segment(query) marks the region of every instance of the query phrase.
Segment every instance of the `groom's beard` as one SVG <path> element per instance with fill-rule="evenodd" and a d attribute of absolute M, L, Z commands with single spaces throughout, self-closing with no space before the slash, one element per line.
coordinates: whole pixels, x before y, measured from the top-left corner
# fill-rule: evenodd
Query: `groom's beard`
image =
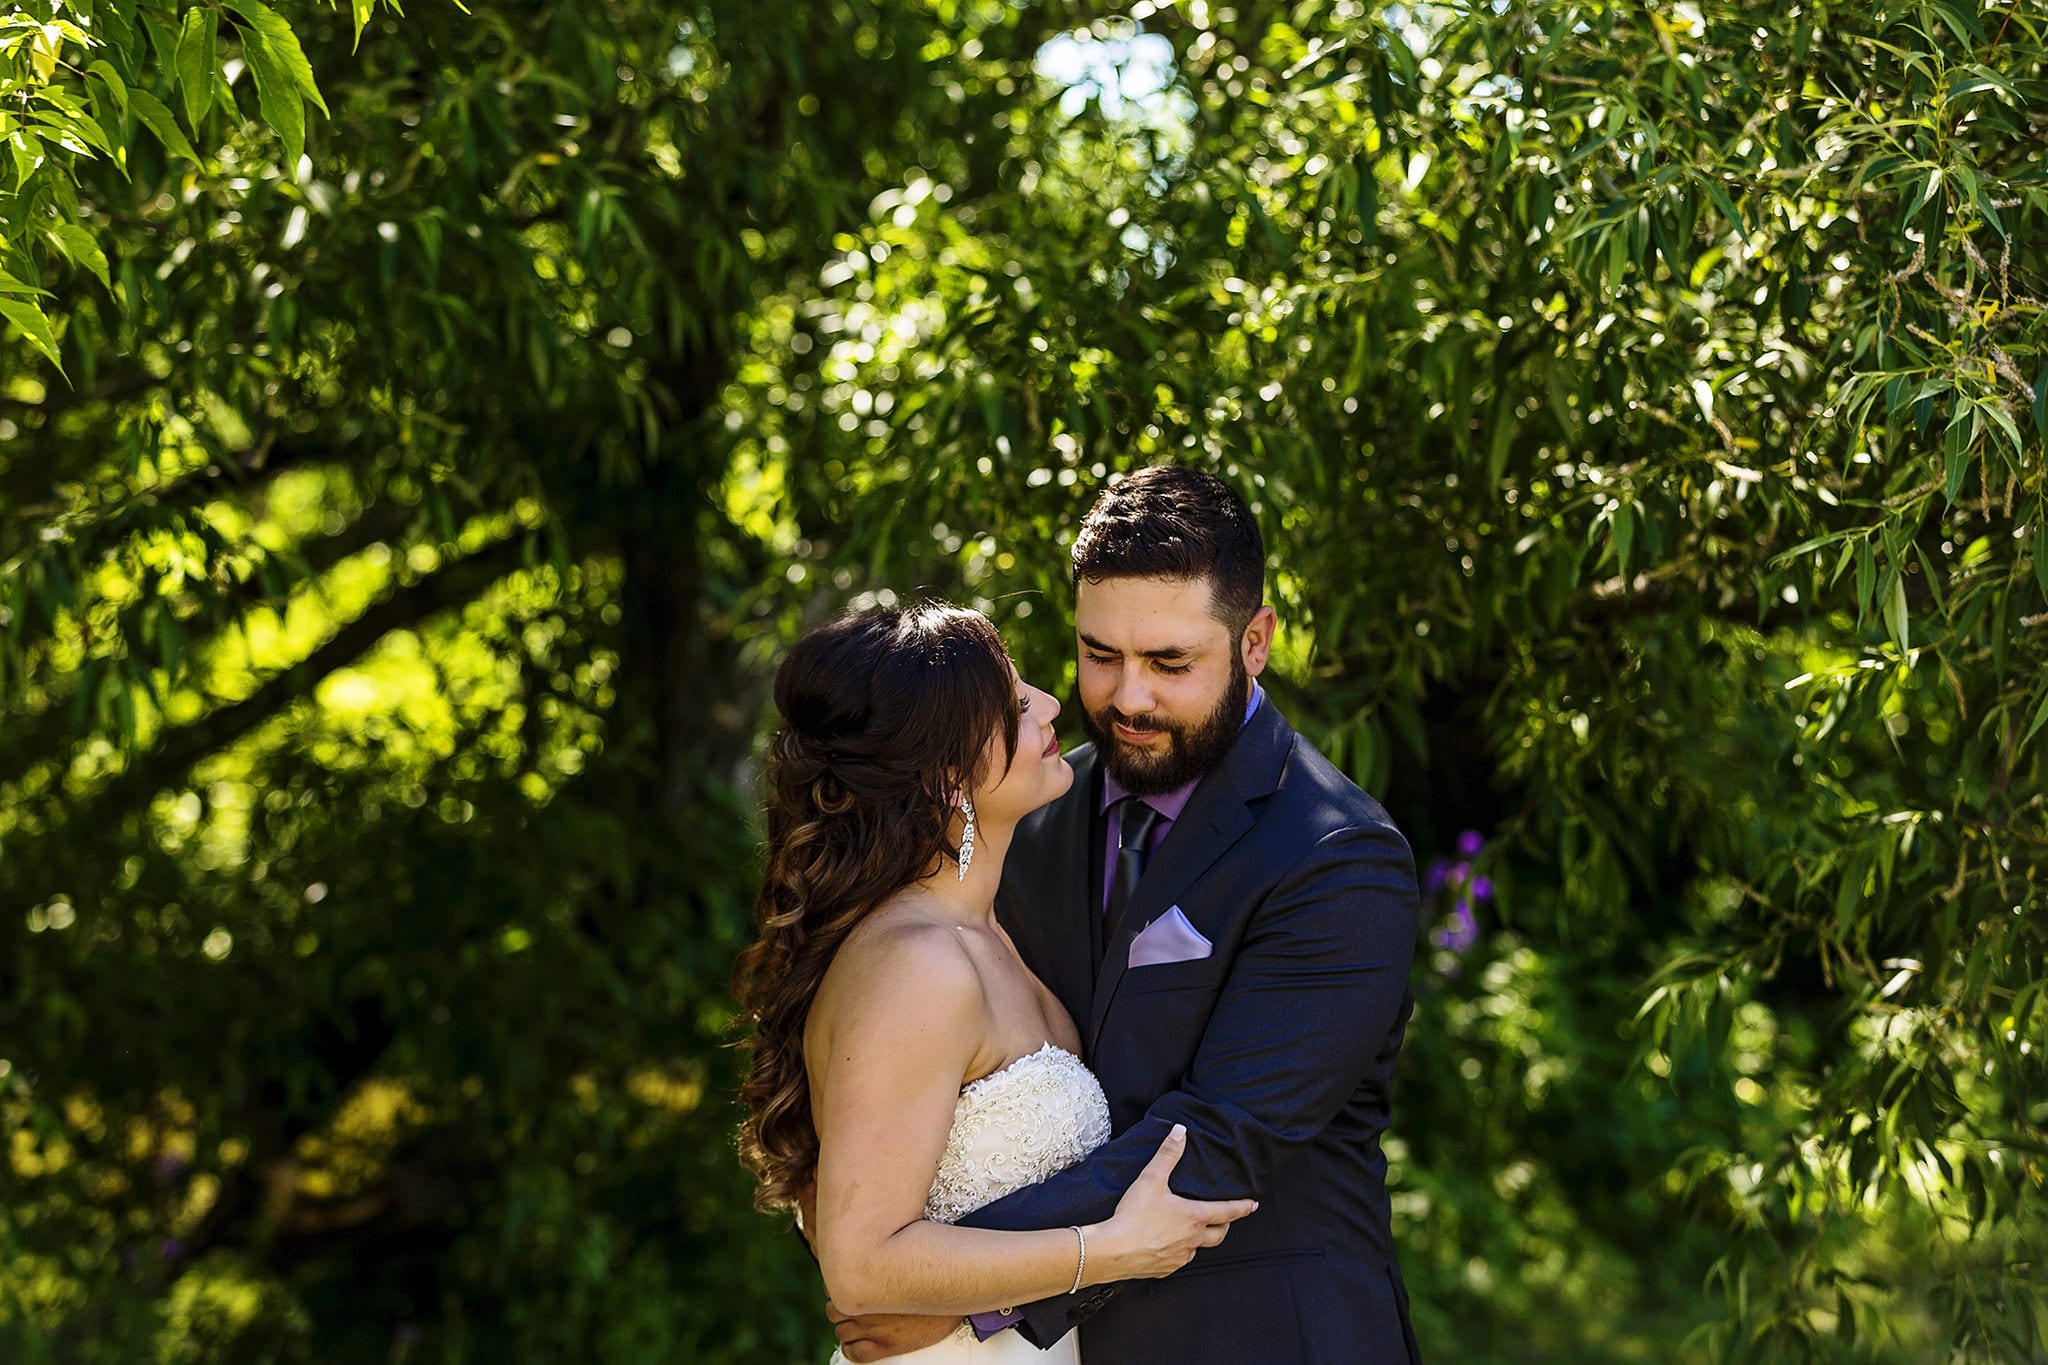
<path fill-rule="evenodd" d="M 1081 706 L 1083 723 L 1108 774 L 1130 795 L 1151 796 L 1167 793 L 1207 773 L 1224 757 L 1242 727 L 1251 682 L 1240 657 L 1233 653 L 1230 679 L 1219 702 L 1206 719 L 1195 727 L 1181 726 L 1157 717 L 1131 718 L 1110 705 L 1095 713 Z M 1162 731 L 1168 740 L 1164 753 L 1139 751 L 1117 737 L 1112 727 L 1118 723 L 1134 731 Z"/>

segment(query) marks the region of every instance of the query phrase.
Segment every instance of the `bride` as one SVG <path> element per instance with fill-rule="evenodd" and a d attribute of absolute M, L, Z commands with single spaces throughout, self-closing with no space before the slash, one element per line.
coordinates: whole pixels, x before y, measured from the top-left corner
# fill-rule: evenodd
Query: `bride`
<path fill-rule="evenodd" d="M 958 1317 L 1001 1310 L 1096 1284 L 1170 1275 L 1256 1206 L 1249 1200 L 1203 1203 L 1172 1195 L 1166 1180 L 1186 1141 L 1177 1128 L 1104 1223 L 1031 1232 L 996 1232 L 949 1225 L 975 1208 L 1077 1162 L 1110 1135 L 1103 1090 L 1078 1059 L 1078 1030 L 1057 999 L 1026 967 L 992 911 L 1004 856 L 1018 820 L 1063 793 L 1074 779 L 1053 731 L 1059 703 L 1019 678 L 994 628 L 979 613 L 938 604 L 847 615 L 799 640 L 778 672 L 774 697 L 782 719 L 768 764 L 768 857 L 759 903 L 759 936 L 738 961 L 734 988 L 755 1029 L 740 1145 L 765 1207 L 794 1210 L 815 1185 L 815 1214 L 807 1226 L 832 1302 L 844 1314 L 905 1313 Z M 1078 1361 L 1075 1333 L 1043 1354 L 1013 1330 L 982 1339 L 965 1323 L 946 1340 L 897 1359 L 927 1365 Z"/>

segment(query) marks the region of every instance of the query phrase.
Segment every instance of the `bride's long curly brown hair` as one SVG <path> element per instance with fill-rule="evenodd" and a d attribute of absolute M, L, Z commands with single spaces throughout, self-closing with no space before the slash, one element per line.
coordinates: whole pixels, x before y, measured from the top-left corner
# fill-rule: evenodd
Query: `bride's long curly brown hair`
<path fill-rule="evenodd" d="M 845 936 L 876 906 L 959 856 L 948 832 L 958 793 L 980 786 L 991 736 L 1002 734 L 1009 758 L 1014 758 L 1020 716 L 1006 650 L 994 627 L 978 612 L 941 604 L 851 613 L 807 634 L 793 648 L 776 674 L 775 701 L 783 723 L 773 737 L 766 773 L 767 857 L 757 908 L 757 939 L 737 960 L 732 988 L 752 1029 L 750 1070 L 741 1092 L 746 1114 L 739 1133 L 740 1156 L 758 1178 L 757 1201 L 763 1208 L 791 1208 L 814 1172 L 818 1148 L 802 1047 L 807 1016 L 825 974 Z"/>

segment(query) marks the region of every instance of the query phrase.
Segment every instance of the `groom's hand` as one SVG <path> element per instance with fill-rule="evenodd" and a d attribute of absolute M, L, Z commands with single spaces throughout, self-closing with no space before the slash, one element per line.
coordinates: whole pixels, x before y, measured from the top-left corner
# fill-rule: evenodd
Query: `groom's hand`
<path fill-rule="evenodd" d="M 855 1318 L 842 1314 L 828 1299 L 825 1310 L 834 1327 L 843 1355 L 854 1365 L 901 1355 L 933 1345 L 951 1335 L 961 1322 L 959 1317 L 878 1314 Z M 816 1184 L 808 1182 L 798 1193 L 800 1227 L 815 1256 Z"/>
<path fill-rule="evenodd" d="M 854 1365 L 901 1355 L 936 1344 L 951 1335 L 960 1326 L 961 1318 L 912 1315 L 880 1314 L 852 1317 L 842 1314 L 828 1301 L 826 1307 L 828 1319 L 833 1323 L 842 1353 Z"/>

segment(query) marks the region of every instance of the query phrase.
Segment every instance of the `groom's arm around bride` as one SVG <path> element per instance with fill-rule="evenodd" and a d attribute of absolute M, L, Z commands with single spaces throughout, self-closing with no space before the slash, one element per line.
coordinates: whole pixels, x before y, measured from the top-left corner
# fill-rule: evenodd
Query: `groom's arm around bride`
<path fill-rule="evenodd" d="M 1240 1223 L 1230 1243 L 1156 1285 L 1099 1288 L 1018 1308 L 1030 1335 L 1043 1346 L 1099 1311 L 1120 1291 L 1145 1300 L 1112 1315 L 1154 1341 L 1184 1329 L 1212 1345 L 1189 1356 L 1148 1350 L 1145 1359 L 1227 1359 L 1229 1340 L 1263 1339 L 1266 1353 L 1237 1359 L 1406 1360 L 1409 1356 L 1406 1305 L 1389 1239 L 1384 1160 L 1378 1144 L 1389 1110 L 1387 1089 L 1411 1004 L 1407 985 L 1419 910 L 1409 847 L 1371 800 L 1351 786 L 1348 795 L 1380 817 L 1337 827 L 1295 847 L 1336 815 L 1325 799 L 1293 812 L 1279 791 L 1241 846 L 1250 860 L 1273 857 L 1271 883 L 1248 918 L 1225 971 L 1211 989 L 1166 980 L 1146 991 L 1145 967 L 1127 970 L 1096 1043 L 1095 1060 L 1110 1095 L 1117 1136 L 1080 1165 L 980 1210 L 970 1221 L 989 1228 L 1025 1228 L 1101 1216 L 1175 1123 L 1187 1125 L 1189 1145 L 1171 1183 L 1184 1198 L 1257 1198 L 1262 1211 Z M 1233 1291 L 1231 1268 L 1287 1267 L 1288 1319 L 1272 1331 L 1259 1321 L 1267 1310 Z M 1176 1052 L 1189 1053 L 1178 1086 L 1152 1099 L 1133 1122 L 1145 1073 L 1172 1068 Z M 1292 1331 L 1322 1338 L 1296 1357 L 1279 1345 Z M 1382 1338 L 1356 1352 L 1343 1344 L 1355 1330 Z M 1240 880 L 1220 864 L 1203 881 Z M 1104 1350 L 1110 1362 L 1136 1358 Z"/>

